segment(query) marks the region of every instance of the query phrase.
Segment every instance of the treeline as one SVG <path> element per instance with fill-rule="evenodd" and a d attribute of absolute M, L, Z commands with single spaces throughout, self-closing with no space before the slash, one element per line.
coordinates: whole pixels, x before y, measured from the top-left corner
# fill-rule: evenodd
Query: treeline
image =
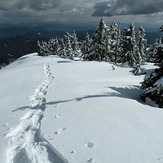
<path fill-rule="evenodd" d="M 72 33 L 67 33 L 63 38 L 59 38 L 51 39 L 47 42 L 41 41 L 38 42 L 38 52 L 40 56 L 53 55 L 58 55 L 67 58 L 72 59 L 75 57 L 79 57 L 84 60 L 93 61 L 91 60 L 102 61 L 107 61 L 117 63 L 115 64 L 128 62 L 128 65 L 132 67 L 139 64 L 140 65 L 144 63 L 147 59 L 146 58 L 147 40 L 145 38 L 145 31 L 142 26 L 137 33 L 135 29 L 133 22 L 129 25 L 128 29 L 121 30 L 119 24 L 114 22 L 108 25 L 107 26 L 102 18 L 92 37 L 87 33 L 83 41 L 78 41 L 75 31 Z"/>
<path fill-rule="evenodd" d="M 63 38 L 59 38 L 51 39 L 47 42 L 42 41 L 38 41 L 38 54 L 41 56 L 53 55 L 57 55 L 61 57 L 68 58 L 73 60 L 76 56 L 82 59 L 80 60 L 95 61 L 104 61 L 111 62 L 117 65 L 126 64 L 130 67 L 132 67 L 133 74 L 138 75 L 145 74 L 144 69 L 140 67 L 146 62 L 153 62 L 159 67 L 152 71 L 145 79 L 142 83 L 142 88 L 144 92 L 141 96 L 143 100 L 154 100 L 159 107 L 163 107 L 163 36 L 157 39 L 155 43 L 149 47 L 147 47 L 147 41 L 145 38 L 145 30 L 141 26 L 137 32 L 132 22 L 127 29 L 121 30 L 120 25 L 114 22 L 108 25 L 107 26 L 102 18 L 92 37 L 91 37 L 87 33 L 83 41 L 78 41 L 75 31 L 72 33 L 67 33 Z M 163 32 L 163 26 L 160 27 L 160 32 Z"/>

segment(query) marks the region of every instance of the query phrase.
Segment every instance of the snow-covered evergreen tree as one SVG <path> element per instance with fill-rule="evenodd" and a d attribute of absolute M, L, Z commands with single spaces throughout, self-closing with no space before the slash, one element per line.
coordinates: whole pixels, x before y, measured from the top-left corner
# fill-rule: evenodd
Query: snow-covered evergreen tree
<path fill-rule="evenodd" d="M 118 24 L 114 22 L 112 23 L 111 23 L 107 29 L 106 36 L 107 34 L 106 38 L 107 36 L 107 52 L 109 60 L 109 61 L 114 62 L 115 62 L 115 65 L 118 61 L 119 63 L 121 59 L 120 60 L 120 56 L 123 50 L 122 45 L 122 38 L 120 29 Z"/>
<path fill-rule="evenodd" d="M 88 33 L 86 33 L 85 39 L 83 41 L 81 47 L 82 54 L 83 56 L 82 57 L 85 61 L 87 58 L 88 54 L 90 50 L 91 42 L 92 44 L 92 39 Z"/>
<path fill-rule="evenodd" d="M 62 39 L 51 39 L 47 42 L 42 41 L 38 41 L 38 51 L 39 55 L 45 56 L 48 55 L 56 55 L 64 57 L 71 59 L 74 59 L 74 57 L 81 57 L 85 60 L 89 60 L 106 61 L 114 62 L 115 64 L 127 62 L 129 66 L 134 67 L 134 72 L 140 72 L 140 70 L 142 70 L 140 66 L 144 62 L 146 47 L 146 40 L 144 39 L 145 33 L 144 35 L 145 30 L 141 27 L 139 30 L 139 32 L 137 36 L 136 34 L 133 23 L 132 22 L 127 30 L 126 28 L 125 34 L 126 35 L 122 36 L 122 33 L 118 24 L 114 22 L 107 26 L 102 17 L 99 24 L 94 33 L 92 39 L 87 33 L 85 40 L 82 41 L 82 43 L 78 41 L 78 39 L 74 30 L 74 33 L 68 33 L 64 36 L 64 40 Z"/>
<path fill-rule="evenodd" d="M 70 36 L 71 36 L 71 46 L 75 57 L 79 57 L 81 54 L 81 49 L 80 48 L 78 39 L 76 34 L 74 30 L 74 34 L 73 32 Z"/>
<path fill-rule="evenodd" d="M 136 43 L 134 49 L 135 50 L 134 53 L 135 53 L 134 56 L 136 61 L 134 65 L 132 70 L 130 71 L 135 75 L 142 75 L 146 73 L 144 69 L 141 66 L 147 59 L 146 55 L 147 41 L 144 37 L 145 37 L 145 31 L 143 27 L 140 27 L 138 33 L 138 35 L 134 37 L 136 37 Z"/>
<path fill-rule="evenodd" d="M 106 49 L 106 25 L 103 19 L 101 19 L 99 25 L 94 33 L 92 38 L 92 42 L 90 47 L 90 51 L 88 53 L 87 60 L 95 60 L 99 61 L 106 60 L 106 54 L 107 56 Z"/>
<path fill-rule="evenodd" d="M 60 45 L 57 37 L 54 41 L 55 41 L 54 48 L 54 55 L 59 55 L 60 47 Z"/>
<path fill-rule="evenodd" d="M 123 56 L 123 62 L 128 62 L 128 65 L 132 67 L 137 66 L 135 65 L 139 64 L 141 65 L 142 61 L 142 58 L 139 52 L 139 49 L 137 41 L 136 36 L 134 25 L 132 22 L 127 30 L 126 28 L 126 30 L 123 42 L 123 53 L 122 58 Z"/>
<path fill-rule="evenodd" d="M 49 40 L 47 44 L 49 45 L 49 55 L 59 55 L 60 46 L 59 43 L 58 38 L 54 39 L 53 38 Z"/>
<path fill-rule="evenodd" d="M 66 56 L 70 59 L 74 59 L 74 53 L 72 48 L 71 35 L 70 33 L 66 33 L 65 37 L 64 35 L 65 39 L 65 46 Z"/>
<path fill-rule="evenodd" d="M 38 55 L 42 56 L 46 56 L 49 55 L 50 51 L 50 46 L 47 42 L 43 41 L 38 41 L 37 46 L 38 51 Z"/>
<path fill-rule="evenodd" d="M 142 60 L 141 59 L 142 64 L 146 59 L 146 55 L 147 41 L 144 37 L 145 37 L 145 31 L 143 27 L 141 27 L 139 28 L 138 37 L 138 43 L 139 53 Z"/>
<path fill-rule="evenodd" d="M 37 49 L 39 50 L 37 50 L 39 55 L 42 56 L 54 55 L 58 55 L 59 47 L 60 49 L 59 43 L 57 38 L 55 39 L 50 39 L 48 42 L 44 41 L 38 41 L 37 45 Z"/>
<path fill-rule="evenodd" d="M 158 68 L 153 71 L 150 75 L 146 77 L 144 81 L 142 83 L 142 87 L 144 90 L 145 91 L 142 97 L 145 101 L 148 97 L 149 98 L 154 101 L 155 101 L 156 105 L 157 103 L 159 107 L 163 107 L 163 42 L 160 42 L 160 43 L 157 47 L 156 59 L 155 61 Z"/>
<path fill-rule="evenodd" d="M 37 44 L 37 51 L 39 56 L 43 56 L 42 47 L 41 43 L 38 39 Z"/>
<path fill-rule="evenodd" d="M 155 57 L 157 52 L 157 48 L 158 44 L 157 41 L 151 45 L 149 45 L 149 46 L 146 50 L 146 61 L 149 62 L 155 62 L 156 57 L 155 59 Z"/>
<path fill-rule="evenodd" d="M 114 28 L 113 24 L 108 24 L 110 25 L 106 26 L 105 40 L 106 48 L 106 60 L 110 62 L 114 62 L 115 58 L 114 60 L 115 57 L 113 48 L 114 46 L 113 47 L 114 43 L 114 39 L 113 38 L 115 29 Z"/>
<path fill-rule="evenodd" d="M 60 56 L 64 58 L 68 58 L 66 52 L 66 47 L 63 39 L 61 39 L 63 38 L 59 39 L 60 48 L 58 54 Z"/>

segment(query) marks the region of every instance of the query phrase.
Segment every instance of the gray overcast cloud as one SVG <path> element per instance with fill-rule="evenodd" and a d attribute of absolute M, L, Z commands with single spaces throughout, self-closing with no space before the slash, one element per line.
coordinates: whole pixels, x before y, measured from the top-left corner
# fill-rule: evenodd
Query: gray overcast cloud
<path fill-rule="evenodd" d="M 159 17 L 160 22 L 163 15 L 163 0 L 106 0 L 51 0 L 0 0 L 0 17 L 1 21 L 7 22 L 34 21 L 56 21 L 54 20 L 61 21 L 89 21 L 97 19 L 97 17 L 102 16 L 115 16 L 117 17 L 121 15 L 126 15 L 126 19 L 128 15 L 144 15 L 144 19 L 146 14 L 149 20 L 149 14 L 154 17 L 152 14 L 158 14 L 154 15 Z M 142 20 L 143 21 L 146 19 Z"/>
<path fill-rule="evenodd" d="M 160 12 L 163 12 L 163 0 L 127 0 L 114 0 L 110 1 L 106 1 L 98 3 L 97 2 L 94 8 L 96 9 L 92 15 L 93 16 L 102 16 L 127 15 L 137 15 L 152 14 Z"/>

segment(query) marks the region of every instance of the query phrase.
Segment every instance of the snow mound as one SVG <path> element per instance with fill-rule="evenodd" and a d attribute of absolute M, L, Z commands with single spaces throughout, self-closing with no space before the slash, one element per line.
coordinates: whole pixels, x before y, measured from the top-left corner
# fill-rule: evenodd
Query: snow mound
<path fill-rule="evenodd" d="M 159 163 L 163 161 L 163 133 L 162 129 L 163 119 L 163 110 L 143 104 L 140 98 L 141 93 L 140 84 L 144 76 L 135 76 L 131 73 L 129 68 L 122 68 L 114 66 L 114 71 L 111 64 L 104 62 L 92 62 L 72 61 L 54 56 L 40 57 L 35 54 L 26 55 L 22 57 L 15 62 L 0 71 L 1 90 L 0 95 L 0 153 L 1 162 L 14 163 L 40 163 L 44 162 L 59 163 L 85 163 L 89 162 L 96 163 L 106 163 L 110 162 L 115 163 L 123 162 L 128 163 Z M 152 69 L 152 65 L 145 65 L 144 68 Z"/>

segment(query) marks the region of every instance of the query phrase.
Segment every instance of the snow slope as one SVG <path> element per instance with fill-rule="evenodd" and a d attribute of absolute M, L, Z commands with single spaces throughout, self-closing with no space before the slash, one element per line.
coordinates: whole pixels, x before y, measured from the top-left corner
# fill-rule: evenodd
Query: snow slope
<path fill-rule="evenodd" d="M 163 162 L 163 133 L 162 129 L 163 119 L 163 110 L 143 104 L 139 98 L 141 91 L 139 86 L 144 76 L 135 76 L 131 74 L 129 68 L 122 68 L 114 66 L 114 71 L 111 64 L 103 62 L 92 62 L 72 61 L 54 56 L 44 57 L 39 57 L 36 53 L 28 55 L 22 57 L 15 62 L 0 71 L 0 79 L 1 83 L 0 96 L 0 162 L 5 163 L 46 163 L 50 162 L 55 163 L 88 163 L 159 163 Z M 145 65 L 147 69 L 152 68 L 152 65 Z"/>

